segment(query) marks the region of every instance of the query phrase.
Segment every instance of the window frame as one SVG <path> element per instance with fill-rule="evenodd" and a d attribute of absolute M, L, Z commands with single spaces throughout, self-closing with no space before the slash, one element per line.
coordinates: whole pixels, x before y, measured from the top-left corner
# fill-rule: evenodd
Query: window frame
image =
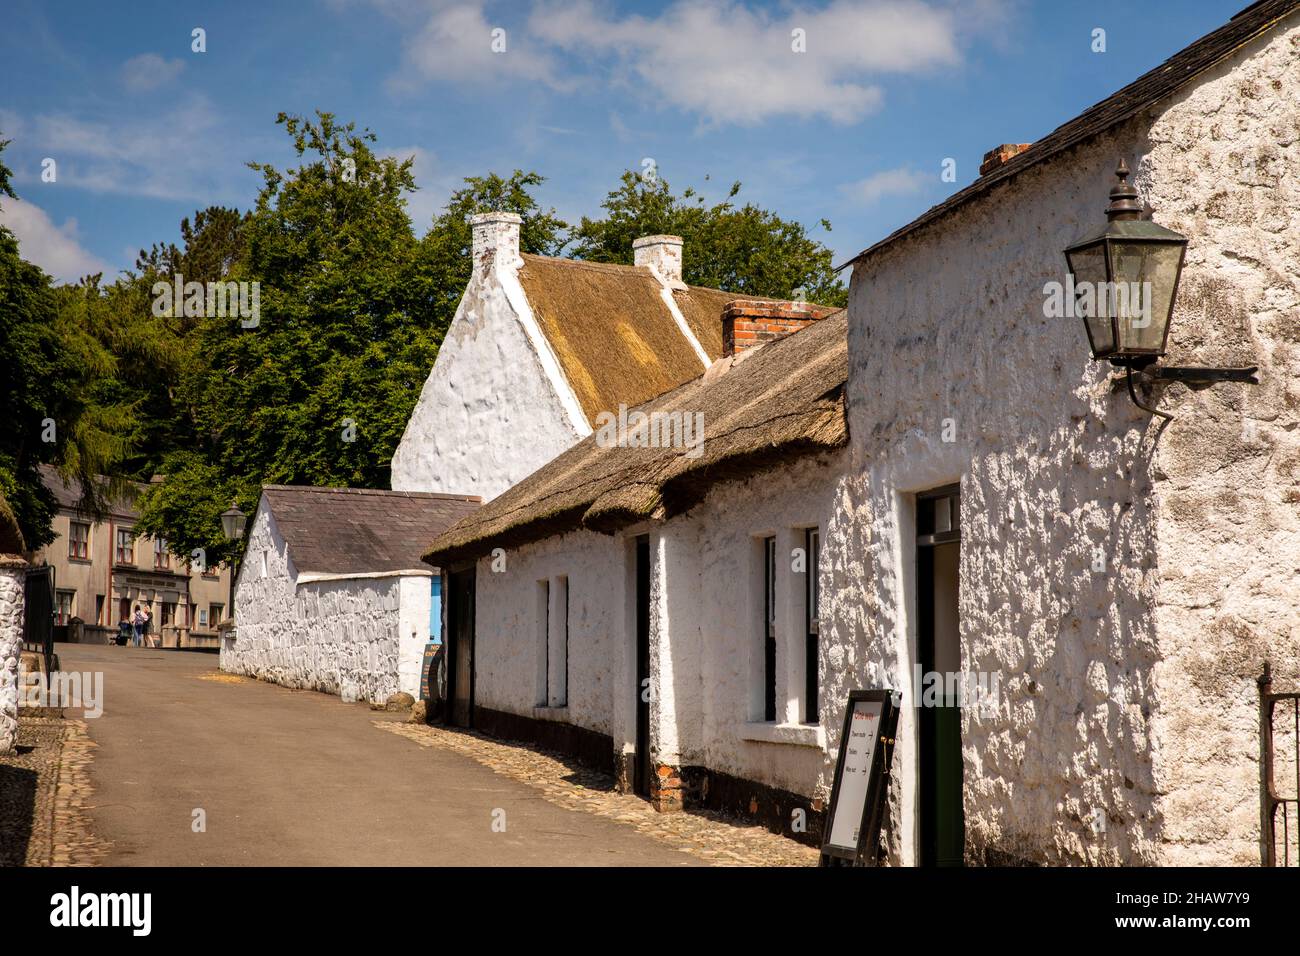
<path fill-rule="evenodd" d="M 135 537 L 131 528 L 118 528 L 116 532 L 116 540 L 114 544 L 114 564 L 135 566 Z M 124 548 L 122 541 L 127 542 Z"/>
<path fill-rule="evenodd" d="M 821 553 L 820 526 L 815 526 L 804 529 L 806 568 L 805 597 L 804 711 L 803 722 L 809 724 L 820 723 L 819 692 L 820 604 L 820 561 Z"/>
<path fill-rule="evenodd" d="M 91 527 L 90 523 L 72 520 L 69 524 L 68 547 L 68 558 L 76 560 L 89 560 Z M 78 538 L 76 534 L 76 529 L 85 529 L 84 537 Z"/>
<path fill-rule="evenodd" d="M 762 537 L 763 561 L 763 673 L 763 721 L 776 722 L 778 718 L 777 703 L 777 638 L 776 563 L 777 540 L 775 535 Z"/>

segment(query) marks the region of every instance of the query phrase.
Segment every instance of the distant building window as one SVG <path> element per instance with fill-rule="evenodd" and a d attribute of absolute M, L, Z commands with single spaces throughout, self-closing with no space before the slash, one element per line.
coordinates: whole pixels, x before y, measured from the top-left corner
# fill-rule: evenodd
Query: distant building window
<path fill-rule="evenodd" d="M 266 550 L 261 551 L 261 577 L 265 579 L 268 575 L 268 554 Z"/>
<path fill-rule="evenodd" d="M 68 558 L 88 559 L 89 546 L 90 525 L 86 523 L 73 521 L 70 525 L 68 544 Z"/>
<path fill-rule="evenodd" d="M 166 569 L 170 568 L 171 562 L 171 557 L 170 553 L 167 549 L 167 542 L 165 538 L 155 538 L 154 545 L 154 569 Z"/>
<path fill-rule="evenodd" d="M 56 596 L 55 623 L 59 625 L 66 625 L 72 617 L 75 591 L 58 590 Z"/>
<path fill-rule="evenodd" d="M 161 605 L 161 627 L 169 626 L 175 623 L 176 611 L 176 603 L 163 602 Z"/>
<path fill-rule="evenodd" d="M 118 529 L 116 535 L 116 544 L 115 563 L 120 564 L 134 564 L 134 537 L 131 529 Z"/>
<path fill-rule="evenodd" d="M 198 625 L 201 627 L 208 627 L 208 611 L 203 609 L 199 609 L 198 614 Z"/>
<path fill-rule="evenodd" d="M 221 622 L 224 618 L 224 604 L 213 603 L 209 605 L 208 619 L 213 626 Z"/>

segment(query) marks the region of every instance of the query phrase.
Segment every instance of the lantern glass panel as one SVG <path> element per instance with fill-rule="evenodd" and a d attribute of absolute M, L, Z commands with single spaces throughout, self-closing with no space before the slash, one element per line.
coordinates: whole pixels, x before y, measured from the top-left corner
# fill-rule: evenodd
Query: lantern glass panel
<path fill-rule="evenodd" d="M 1112 289 L 1121 352 L 1162 352 L 1183 251 L 1182 244 L 1165 243 L 1113 241 L 1111 245 Z"/>
<path fill-rule="evenodd" d="M 1066 253 L 1070 270 L 1074 277 L 1076 300 L 1076 311 L 1084 320 L 1094 357 L 1102 357 L 1114 351 L 1115 346 L 1109 310 L 1103 307 L 1108 301 L 1096 293 L 1105 288 L 1107 279 L 1104 243 L 1099 242 L 1093 245 L 1071 250 Z"/>

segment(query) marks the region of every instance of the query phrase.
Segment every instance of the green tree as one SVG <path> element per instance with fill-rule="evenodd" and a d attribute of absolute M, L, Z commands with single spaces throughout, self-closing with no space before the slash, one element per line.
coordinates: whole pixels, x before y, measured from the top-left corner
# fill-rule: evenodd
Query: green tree
<path fill-rule="evenodd" d="M 807 301 L 841 306 L 847 303 L 847 289 L 834 273 L 831 250 L 808 235 L 804 226 L 749 203 L 739 206 L 732 202 L 742 188 L 738 182 L 732 185 L 726 200 L 709 206 L 692 187 L 676 197 L 663 178 L 648 179 L 630 171 L 624 173 L 619 187 L 608 194 L 602 205 L 606 216 L 596 219 L 584 217 L 573 233 L 575 256 L 593 261 L 631 264 L 633 240 L 644 235 L 671 234 L 684 237 L 683 268 L 685 282 L 742 294 L 783 298 L 803 297 Z M 823 219 L 819 224 L 829 232 L 831 223 Z"/>
<path fill-rule="evenodd" d="M 413 281 L 418 249 L 405 208 L 405 195 L 414 188 L 410 161 L 379 157 L 372 152 L 373 134 L 319 112 L 313 120 L 281 113 L 276 120 L 290 137 L 301 164 L 285 171 L 261 162 L 249 164 L 264 178 L 255 208 L 237 227 L 237 257 L 219 257 L 224 279 L 259 283 L 260 316 L 256 327 L 244 328 L 238 318 L 208 316 L 197 320 L 189 336 L 194 357 L 177 395 L 194 426 L 190 443 L 174 446 L 162 465 L 167 478 L 144 497 L 140 529 L 166 535 L 172 549 L 183 556 L 200 547 L 212 558 L 229 554 L 218 517 L 233 497 L 250 513 L 263 483 L 387 487 L 389 461 L 442 338 L 434 325 L 427 284 Z M 147 259 L 150 268 L 185 268 L 184 257 L 165 251 Z"/>
<path fill-rule="evenodd" d="M 21 257 L 18 240 L 7 228 L 0 228 L 0 366 L 0 406 L 6 410 L 0 421 L 0 487 L 11 506 L 28 547 L 35 550 L 53 540 L 52 522 L 57 502 L 41 480 L 40 465 L 51 465 L 83 489 L 82 507 L 90 514 L 104 514 L 107 499 L 123 491 L 121 479 L 101 481 L 96 476 L 115 473 L 130 450 L 135 423 L 132 405 L 103 398 L 96 393 L 105 377 L 114 374 L 118 361 L 95 318 L 82 305 L 98 295 L 100 276 L 91 276 L 74 286 L 55 289 L 48 274 Z M 0 195 L 15 199 L 8 169 L 0 159 Z M 0 141 L 1 154 L 9 141 Z"/>

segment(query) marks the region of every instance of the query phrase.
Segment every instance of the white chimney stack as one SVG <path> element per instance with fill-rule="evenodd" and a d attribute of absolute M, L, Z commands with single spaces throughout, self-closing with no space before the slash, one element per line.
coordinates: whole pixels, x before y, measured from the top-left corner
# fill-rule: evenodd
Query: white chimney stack
<path fill-rule="evenodd" d="M 682 260 L 683 238 L 664 234 L 638 238 L 633 243 L 634 265 L 638 267 L 647 266 L 653 270 L 673 288 L 686 288 L 682 278 Z"/>
<path fill-rule="evenodd" d="M 487 212 L 472 215 L 470 219 L 472 228 L 472 255 L 475 271 L 485 271 L 496 266 L 517 266 L 522 264 L 519 251 L 522 218 L 517 214 L 509 212 Z"/>

